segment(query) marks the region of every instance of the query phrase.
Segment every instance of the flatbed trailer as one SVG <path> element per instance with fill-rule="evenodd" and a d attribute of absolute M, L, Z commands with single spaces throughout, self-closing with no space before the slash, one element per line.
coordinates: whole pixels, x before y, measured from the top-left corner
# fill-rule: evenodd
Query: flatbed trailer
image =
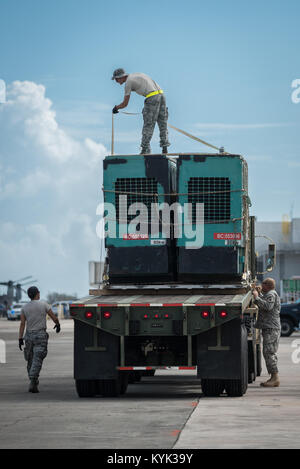
<path fill-rule="evenodd" d="M 71 306 L 71 315 L 75 322 L 74 347 L 74 374 L 77 392 L 80 397 L 89 397 L 94 395 L 115 396 L 126 392 L 128 383 L 140 379 L 143 374 L 153 375 L 156 369 L 197 370 L 197 375 L 201 380 L 202 393 L 207 396 L 218 396 L 225 390 L 229 396 L 242 396 L 246 391 L 248 382 L 252 382 L 260 373 L 260 339 L 254 326 L 257 310 L 252 304 L 252 295 L 249 286 L 237 285 L 207 288 L 184 285 L 174 287 L 176 291 L 162 286 L 156 288 L 152 285 L 145 289 L 138 286 L 134 289 L 132 285 L 91 291 L 92 295 L 74 302 Z"/>
<path fill-rule="evenodd" d="M 202 392 L 207 396 L 219 396 L 225 390 L 228 396 L 243 396 L 248 386 L 261 372 L 260 336 L 254 326 L 258 308 L 252 304 L 251 283 L 256 280 L 255 219 L 248 213 L 251 203 L 248 193 L 248 169 L 246 160 L 238 154 L 214 154 L 187 153 L 177 154 L 177 158 L 166 155 L 108 155 L 103 162 L 103 194 L 104 198 L 103 223 L 105 234 L 105 270 L 101 280 L 102 288 L 91 290 L 90 296 L 72 303 L 71 314 L 75 322 L 74 357 L 74 376 L 79 397 L 99 395 L 114 396 L 124 393 L 129 382 L 140 379 L 142 374 L 152 375 L 156 369 L 195 369 L 201 381 Z"/>

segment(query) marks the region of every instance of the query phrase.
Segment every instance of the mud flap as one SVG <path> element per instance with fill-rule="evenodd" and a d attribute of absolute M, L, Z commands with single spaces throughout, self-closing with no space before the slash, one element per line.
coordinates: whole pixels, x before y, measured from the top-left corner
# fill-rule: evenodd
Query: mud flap
<path fill-rule="evenodd" d="M 238 318 L 221 325 L 223 326 L 216 327 L 198 335 L 197 340 L 197 370 L 198 378 L 205 379 L 242 380 L 248 382 L 248 356 L 247 331 L 240 318 Z"/>
<path fill-rule="evenodd" d="M 116 368 L 119 364 L 120 352 L 120 345 L 119 347 L 120 338 L 116 336 L 83 323 L 75 319 L 74 324 L 74 378 L 77 380 L 89 380 L 114 379 L 118 377 L 118 372 Z"/>

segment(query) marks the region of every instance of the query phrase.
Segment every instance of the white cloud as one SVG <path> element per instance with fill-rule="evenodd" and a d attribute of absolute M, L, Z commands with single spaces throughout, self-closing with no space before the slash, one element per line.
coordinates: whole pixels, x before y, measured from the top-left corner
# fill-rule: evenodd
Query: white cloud
<path fill-rule="evenodd" d="M 300 167 L 300 162 L 298 161 L 289 161 L 288 163 L 288 167 L 295 168 L 296 168 Z"/>
<path fill-rule="evenodd" d="M 139 127 L 135 130 L 131 131 L 120 131 L 117 129 L 115 129 L 115 136 L 114 141 L 115 145 L 117 145 L 123 143 L 135 143 L 135 144 L 140 141 L 140 135 L 141 131 Z M 111 142 L 111 129 L 106 129 L 108 130 L 102 130 L 100 136 L 107 141 Z"/>
<path fill-rule="evenodd" d="M 53 104 L 46 96 L 45 86 L 30 82 L 23 82 L 17 81 L 8 86 L 7 101 L 0 109 L 0 126 L 1 130 L 0 151 L 0 206 L 3 220 L 0 226 L 1 276 L 15 278 L 26 272 L 38 277 L 41 289 L 62 289 L 86 293 L 88 286 L 87 280 L 88 260 L 97 257 L 99 241 L 95 233 L 96 220 L 95 211 L 101 195 L 102 160 L 107 151 L 103 145 L 89 138 L 75 139 L 58 125 Z"/>

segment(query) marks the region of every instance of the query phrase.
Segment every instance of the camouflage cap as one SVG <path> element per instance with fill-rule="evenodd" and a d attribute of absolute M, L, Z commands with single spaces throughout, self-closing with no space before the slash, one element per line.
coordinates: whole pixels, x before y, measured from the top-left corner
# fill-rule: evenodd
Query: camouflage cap
<path fill-rule="evenodd" d="M 123 68 L 120 68 L 116 69 L 113 73 L 113 75 L 111 79 L 114 80 L 117 78 L 121 78 L 126 76 L 128 75 Z"/>

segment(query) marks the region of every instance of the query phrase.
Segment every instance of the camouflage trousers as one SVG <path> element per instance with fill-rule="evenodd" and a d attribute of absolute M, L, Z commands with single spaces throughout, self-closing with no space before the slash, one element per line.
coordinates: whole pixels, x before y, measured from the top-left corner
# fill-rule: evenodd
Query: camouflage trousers
<path fill-rule="evenodd" d="M 267 328 L 262 330 L 263 344 L 263 354 L 268 372 L 269 374 L 278 373 L 277 362 L 278 362 L 277 353 L 279 345 L 279 341 L 281 332 L 279 329 L 271 329 Z"/>
<path fill-rule="evenodd" d="M 25 341 L 24 356 L 27 363 L 27 368 L 29 379 L 38 378 L 41 370 L 44 358 L 47 356 L 48 334 L 44 329 L 39 331 L 32 331 L 30 332 L 26 331 L 25 337 Z"/>
<path fill-rule="evenodd" d="M 168 138 L 168 128 L 167 124 L 168 118 L 168 109 L 166 105 L 166 100 L 164 94 L 158 94 L 146 99 L 144 104 L 143 113 L 144 124 L 142 133 L 141 152 L 144 153 L 151 153 L 150 142 L 154 131 L 155 125 L 157 122 L 160 132 L 160 147 L 166 147 L 170 145 Z"/>

